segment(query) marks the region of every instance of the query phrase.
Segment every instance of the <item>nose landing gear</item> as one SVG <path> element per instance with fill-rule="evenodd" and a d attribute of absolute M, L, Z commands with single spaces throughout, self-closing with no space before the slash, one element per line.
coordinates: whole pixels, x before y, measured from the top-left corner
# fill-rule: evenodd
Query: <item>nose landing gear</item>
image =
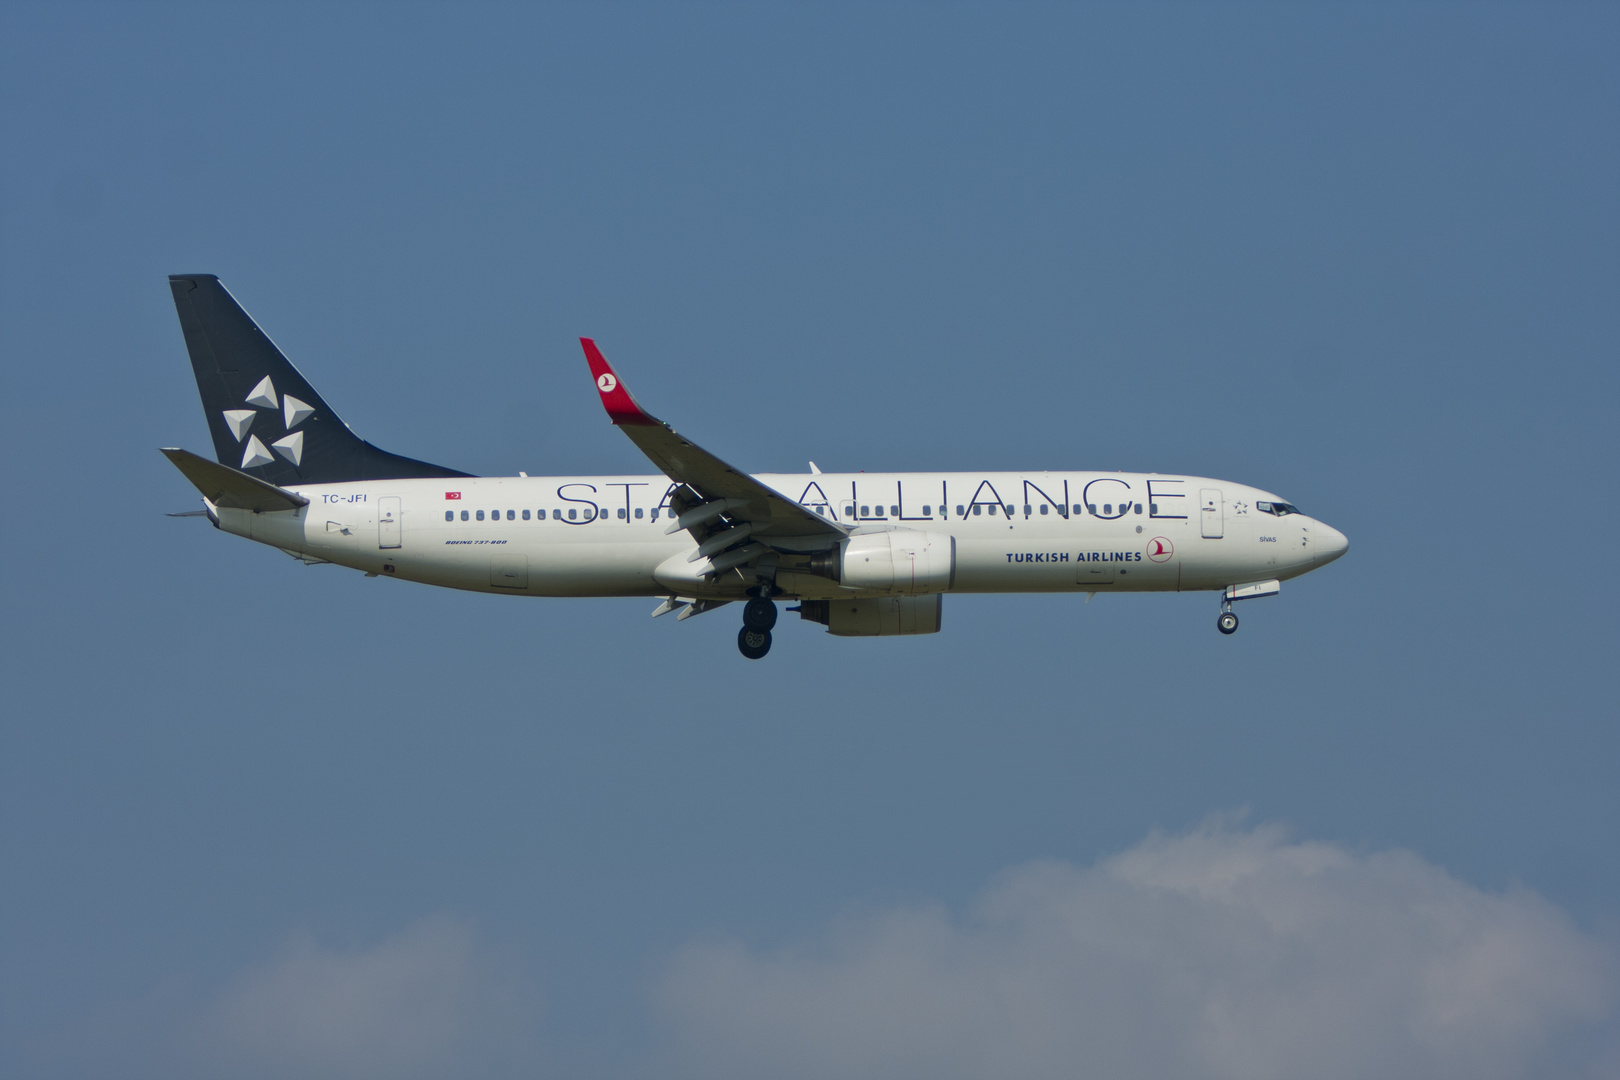
<path fill-rule="evenodd" d="M 1276 595 L 1280 588 L 1280 581 L 1274 579 L 1229 586 L 1222 592 L 1221 612 L 1217 621 L 1218 630 L 1225 635 L 1233 634 L 1237 630 L 1238 620 L 1231 610 L 1233 601 L 1257 598 Z"/>

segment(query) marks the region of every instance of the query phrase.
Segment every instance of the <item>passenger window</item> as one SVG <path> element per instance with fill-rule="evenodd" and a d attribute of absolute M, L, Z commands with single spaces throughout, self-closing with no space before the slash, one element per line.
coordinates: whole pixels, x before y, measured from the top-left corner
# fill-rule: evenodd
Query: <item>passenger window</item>
<path fill-rule="evenodd" d="M 650 513 L 650 520 L 657 521 L 659 517 L 659 508 L 653 508 Z"/>
<path fill-rule="evenodd" d="M 627 518 L 627 511 L 623 508 L 618 508 L 616 512 L 617 517 L 622 520 Z"/>
<path fill-rule="evenodd" d="M 1104 516 L 1112 516 L 1112 504 L 1104 504 Z"/>
<path fill-rule="evenodd" d="M 963 505 L 958 505 L 956 508 L 956 512 L 958 516 L 966 516 Z"/>
<path fill-rule="evenodd" d="M 524 509 L 522 512 L 522 520 L 530 520 L 531 515 L 530 510 Z"/>
<path fill-rule="evenodd" d="M 974 504 L 972 508 L 972 512 L 974 516 L 980 515 L 982 511 L 982 506 L 979 504 Z"/>
<path fill-rule="evenodd" d="M 516 520 L 516 513 L 512 510 L 508 510 L 505 515 L 508 521 Z M 525 517 L 527 517 L 527 513 L 525 511 Z"/>
<path fill-rule="evenodd" d="M 1150 514 L 1156 516 L 1159 511 L 1158 504 L 1150 504 Z"/>
<path fill-rule="evenodd" d="M 568 516 L 569 520 L 575 520 L 577 517 L 577 508 L 570 508 L 568 511 Z"/>
<path fill-rule="evenodd" d="M 546 509 L 540 509 L 536 511 L 536 518 L 540 520 L 545 520 L 547 516 Z"/>
<path fill-rule="evenodd" d="M 636 508 L 634 514 L 635 514 L 635 518 L 639 520 L 643 518 L 644 512 L 642 508 Z"/>
<path fill-rule="evenodd" d="M 815 509 L 818 516 L 825 516 L 825 508 L 821 506 L 817 506 Z"/>
<path fill-rule="evenodd" d="M 1040 514 L 1044 516 L 1049 513 L 1049 506 L 1046 504 L 1041 504 L 1040 509 Z"/>
<path fill-rule="evenodd" d="M 454 521 L 454 511 L 448 510 L 445 513 L 445 521 Z"/>
<path fill-rule="evenodd" d="M 927 517 L 932 515 L 932 506 L 923 506 L 923 516 Z"/>
<path fill-rule="evenodd" d="M 891 506 L 890 510 L 893 516 L 899 516 L 899 506 Z"/>
<path fill-rule="evenodd" d="M 480 521 L 484 520 L 485 516 L 485 512 L 482 510 L 477 510 L 476 513 L 476 519 Z"/>
<path fill-rule="evenodd" d="M 1138 515 L 1143 513 L 1143 504 L 1134 504 L 1134 508 L 1133 512 Z"/>
<path fill-rule="evenodd" d="M 463 509 L 460 513 L 460 519 L 463 521 L 467 521 L 469 518 L 469 512 Z"/>
<path fill-rule="evenodd" d="M 1072 513 L 1077 516 L 1084 514 L 1084 507 L 1079 504 L 1075 504 L 1072 509 Z"/>
<path fill-rule="evenodd" d="M 1031 515 L 1033 511 L 1031 504 L 1025 504 L 1023 512 L 1027 516 Z M 1044 512 L 1046 508 L 1043 504 L 1042 511 Z"/>
<path fill-rule="evenodd" d="M 1014 506 L 1010 504 L 1004 507 L 1006 515 L 1010 517 L 1014 514 Z"/>
<path fill-rule="evenodd" d="M 862 505 L 861 510 L 861 516 L 866 517 L 870 516 L 870 507 Z"/>

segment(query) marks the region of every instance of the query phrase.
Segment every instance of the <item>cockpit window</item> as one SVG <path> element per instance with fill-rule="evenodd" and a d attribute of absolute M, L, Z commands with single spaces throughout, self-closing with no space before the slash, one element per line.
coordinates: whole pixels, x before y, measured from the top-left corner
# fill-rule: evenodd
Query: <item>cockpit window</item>
<path fill-rule="evenodd" d="M 1256 506 L 1257 510 L 1280 517 L 1300 513 L 1297 507 L 1292 504 L 1281 502 L 1275 502 L 1257 501 Z"/>

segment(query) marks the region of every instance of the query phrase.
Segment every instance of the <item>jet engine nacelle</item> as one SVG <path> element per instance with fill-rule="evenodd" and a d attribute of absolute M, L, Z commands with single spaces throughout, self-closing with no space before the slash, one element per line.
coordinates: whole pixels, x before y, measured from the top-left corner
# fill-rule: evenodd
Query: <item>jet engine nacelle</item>
<path fill-rule="evenodd" d="M 940 629 L 943 597 L 938 594 L 930 595 L 800 601 L 801 618 L 826 625 L 829 633 L 838 636 L 893 636 L 937 633 Z"/>
<path fill-rule="evenodd" d="M 926 594 L 943 592 L 953 587 L 956 567 L 955 538 L 948 534 L 907 530 L 856 535 L 843 542 L 839 550 L 812 561 L 812 572 L 833 578 L 847 588 L 903 594 Z"/>

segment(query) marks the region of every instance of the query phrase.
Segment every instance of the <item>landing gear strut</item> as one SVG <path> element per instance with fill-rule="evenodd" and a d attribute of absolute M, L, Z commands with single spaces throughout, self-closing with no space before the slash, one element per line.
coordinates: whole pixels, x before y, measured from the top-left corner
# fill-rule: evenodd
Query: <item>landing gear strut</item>
<path fill-rule="evenodd" d="M 1219 630 L 1222 634 L 1231 635 L 1237 630 L 1239 623 L 1237 616 L 1231 610 L 1231 601 L 1223 599 L 1222 604 L 1222 613 L 1218 616 L 1217 625 Z"/>
<path fill-rule="evenodd" d="M 768 652 L 772 644 L 771 630 L 776 623 L 778 613 L 772 598 L 775 592 L 774 586 L 762 580 L 743 610 L 743 626 L 738 635 L 738 648 L 744 657 L 754 660 L 763 658 Z"/>

